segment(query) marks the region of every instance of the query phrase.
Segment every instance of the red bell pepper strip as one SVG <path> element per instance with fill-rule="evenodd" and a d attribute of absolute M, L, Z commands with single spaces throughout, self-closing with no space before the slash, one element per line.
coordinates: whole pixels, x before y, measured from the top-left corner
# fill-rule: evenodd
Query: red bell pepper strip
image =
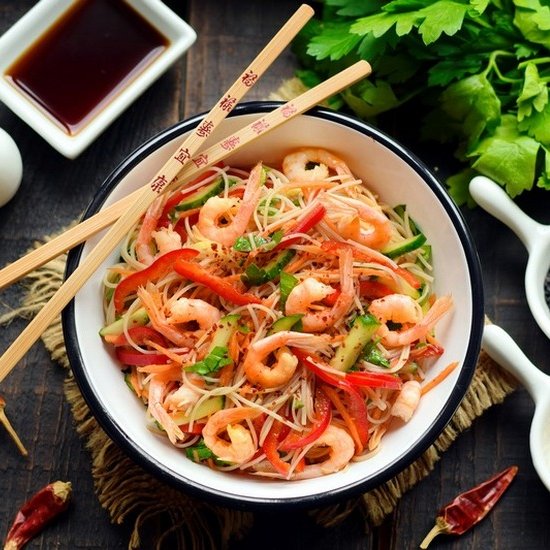
<path fill-rule="evenodd" d="M 394 293 L 393 289 L 386 285 L 378 281 L 374 280 L 360 280 L 359 283 L 359 291 L 360 295 L 370 300 L 383 297 Z"/>
<path fill-rule="evenodd" d="M 368 429 L 369 425 L 367 415 L 367 410 L 365 402 L 358 390 L 344 377 L 332 374 L 319 367 L 318 364 L 322 364 L 321 360 L 297 348 L 293 348 L 292 353 L 310 370 L 322 380 L 331 385 L 343 390 L 348 394 L 350 413 L 355 423 L 360 440 L 362 445 L 365 446 L 369 438 Z"/>
<path fill-rule="evenodd" d="M 417 348 L 411 350 L 409 358 L 414 360 L 418 360 L 423 359 L 430 357 L 435 357 L 440 356 L 444 352 L 444 348 L 437 344 L 429 343 Z"/>
<path fill-rule="evenodd" d="M 126 298 L 137 290 L 140 286 L 144 286 L 150 281 L 156 281 L 168 273 L 172 268 L 175 261 L 179 259 L 192 259 L 200 253 L 194 249 L 184 248 L 169 252 L 161 256 L 146 268 L 130 275 L 120 281 L 115 289 L 113 299 L 116 312 L 121 312 L 124 308 Z"/>
<path fill-rule="evenodd" d="M 233 285 L 221 277 L 211 274 L 199 265 L 182 259 L 175 262 L 174 269 L 177 273 L 189 280 L 203 285 L 209 288 L 223 298 L 237 305 L 257 304 L 261 304 L 261 299 L 252 294 L 238 291 Z"/>
<path fill-rule="evenodd" d="M 262 451 L 265 453 L 266 457 L 272 465 L 277 471 L 277 472 L 286 477 L 290 469 L 290 464 L 282 460 L 278 452 L 279 442 L 282 431 L 285 426 L 282 422 L 275 420 L 269 432 L 265 438 L 262 447 Z"/>
<path fill-rule="evenodd" d="M 192 429 L 189 424 L 190 423 L 182 424 L 178 426 L 182 432 L 190 434 L 198 435 L 202 434 L 202 431 L 206 424 L 204 423 L 199 423 L 195 422 L 194 421 Z"/>
<path fill-rule="evenodd" d="M 166 364 L 170 359 L 162 353 L 143 353 L 129 345 L 129 341 L 123 332 L 112 342 L 115 347 L 115 354 L 118 360 L 125 365 L 143 366 L 153 364 Z M 129 338 L 138 345 L 146 345 L 148 340 L 162 346 L 166 346 L 167 343 L 164 337 L 158 332 L 150 327 L 139 326 L 130 328 L 128 331 Z"/>
<path fill-rule="evenodd" d="M 295 225 L 291 229 L 288 238 L 278 244 L 273 250 L 278 251 L 286 248 L 302 239 L 299 235 L 295 236 L 291 236 L 295 233 L 299 234 L 306 233 L 318 223 L 322 220 L 326 212 L 326 208 L 320 203 L 314 206 L 303 218 L 297 221 Z"/>
<path fill-rule="evenodd" d="M 145 366 L 155 364 L 165 364 L 170 360 L 167 356 L 158 353 L 150 354 L 144 354 L 132 348 L 130 349 L 126 347 L 118 347 L 114 349 L 117 360 L 125 365 L 140 366 Z"/>
<path fill-rule="evenodd" d="M 330 401 L 322 389 L 318 388 L 316 391 L 315 407 L 317 415 L 317 420 L 312 429 L 306 436 L 300 437 L 294 432 L 289 435 L 281 444 L 280 449 L 284 451 L 288 451 L 304 447 L 316 441 L 328 427 L 332 417 L 332 410 Z"/>
<path fill-rule="evenodd" d="M 363 387 L 369 387 L 373 388 L 376 387 L 396 390 L 401 388 L 403 384 L 399 378 L 391 374 L 381 373 L 357 372 L 350 372 L 346 374 L 345 379 L 353 385 Z"/>

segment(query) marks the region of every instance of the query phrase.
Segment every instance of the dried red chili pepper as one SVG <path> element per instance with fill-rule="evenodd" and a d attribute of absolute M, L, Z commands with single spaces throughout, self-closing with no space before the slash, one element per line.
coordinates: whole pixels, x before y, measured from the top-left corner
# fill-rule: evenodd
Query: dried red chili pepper
<path fill-rule="evenodd" d="M 6 415 L 5 410 L 6 403 L 4 399 L 0 395 L 0 424 L 2 424 L 16 445 L 18 449 L 23 456 L 27 456 L 28 452 L 24 446 L 15 430 L 12 426 L 9 420 Z"/>
<path fill-rule="evenodd" d="M 72 488 L 70 482 L 56 481 L 45 486 L 31 497 L 20 509 L 16 516 L 8 534 L 4 546 L 4 550 L 20 550 L 30 540 L 41 531 L 43 527 L 51 521 L 67 508 L 70 500 Z"/>
<path fill-rule="evenodd" d="M 518 466 L 511 466 L 483 483 L 459 495 L 455 499 L 440 510 L 436 519 L 436 524 L 420 544 L 420 549 L 426 549 L 435 536 L 442 534 L 450 534 L 461 535 L 483 519 L 498 501 L 515 476 L 518 470 Z"/>

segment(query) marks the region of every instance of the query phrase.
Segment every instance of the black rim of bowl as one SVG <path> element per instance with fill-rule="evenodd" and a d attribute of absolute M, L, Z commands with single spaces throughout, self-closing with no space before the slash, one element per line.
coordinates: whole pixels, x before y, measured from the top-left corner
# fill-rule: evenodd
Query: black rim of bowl
<path fill-rule="evenodd" d="M 100 425 L 112 440 L 116 442 L 132 460 L 158 478 L 188 493 L 220 504 L 243 509 L 253 509 L 283 506 L 298 508 L 310 508 L 335 502 L 374 488 L 389 480 L 415 461 L 435 440 L 445 427 L 458 407 L 467 389 L 473 375 L 480 350 L 484 316 L 483 289 L 480 264 L 473 240 L 460 212 L 431 171 L 409 151 L 386 134 L 355 117 L 316 107 L 305 114 L 335 122 L 358 131 L 377 140 L 397 155 L 424 179 L 444 207 L 458 234 L 464 250 L 469 271 L 472 297 L 472 323 L 470 329 L 470 338 L 462 370 L 451 395 L 430 428 L 412 449 L 400 456 L 384 471 L 366 480 L 361 480 L 328 492 L 283 499 L 275 498 L 235 496 L 203 485 L 199 482 L 176 474 L 154 458 L 145 454 L 139 446 L 128 437 L 103 406 L 93 390 L 85 368 L 76 336 L 74 301 L 66 307 L 62 315 L 63 330 L 68 356 L 75 378 L 83 396 Z M 133 152 L 109 175 L 84 214 L 83 220 L 97 213 L 112 190 L 123 177 L 155 149 L 195 127 L 204 118 L 202 114 L 181 122 L 153 137 Z M 280 106 L 281 102 L 247 102 L 237 106 L 229 116 L 266 113 Z M 66 276 L 70 275 L 78 266 L 82 252 L 82 245 L 69 252 L 67 263 Z"/>

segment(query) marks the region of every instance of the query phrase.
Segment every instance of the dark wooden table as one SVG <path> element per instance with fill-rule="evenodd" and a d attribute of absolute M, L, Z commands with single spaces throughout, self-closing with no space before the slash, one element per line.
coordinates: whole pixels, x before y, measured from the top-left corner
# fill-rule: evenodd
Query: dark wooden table
<path fill-rule="evenodd" d="M 0 126 L 9 132 L 19 145 L 24 161 L 24 178 L 17 196 L 0 210 L 0 266 L 20 257 L 36 240 L 65 226 L 81 213 L 105 177 L 140 143 L 168 126 L 195 113 L 207 110 L 299 4 L 295 0 L 245 1 L 188 0 L 166 2 L 195 27 L 199 38 L 189 52 L 138 100 L 81 156 L 73 161 L 63 158 L 4 106 L 0 104 Z M 429 477 L 404 496 L 395 511 L 380 528 L 365 534 L 360 517 L 353 515 L 340 526 L 326 530 L 315 525 L 305 513 L 287 512 L 259 515 L 250 536 L 233 544 L 232 548 L 339 549 L 394 549 L 415 548 L 432 525 L 437 509 L 457 494 L 513 463 L 519 466 L 518 477 L 504 498 L 486 520 L 461 538 L 440 537 L 432 547 L 511 550 L 550 548 L 550 496 L 537 477 L 530 460 L 528 433 L 534 407 L 527 393 L 521 388 L 501 405 L 490 410 L 455 442 Z M 112 525 L 95 498 L 90 470 L 90 457 L 77 433 L 62 388 L 65 372 L 51 360 L 41 343 L 35 345 L 3 383 L 0 392 L 7 400 L 9 417 L 29 448 L 29 458 L 22 459 L 4 431 L 0 429 L 0 535 L 2 539 L 19 505 L 40 487 L 55 479 L 72 480 L 75 492 L 74 503 L 69 512 L 31 543 L 28 548 L 125 548 L 129 529 Z M 478 248 L 483 267 L 487 315 L 504 327 L 542 370 L 550 373 L 550 343 L 531 318 L 523 292 L 523 275 L 527 254 L 515 236 L 506 228 L 479 209 L 463 211 Z M 263 99 L 293 73 L 296 63 L 290 51 L 285 53 L 252 91 L 249 99 Z M 4 32 L 36 3 L 32 0 L 0 1 L 0 33 Z M 541 222 L 550 222 L 550 193 L 534 192 L 519 201 L 519 205 Z M 19 284 L 2 291 L 1 302 L 2 312 L 19 304 L 24 292 Z M 0 330 L 2 352 L 25 326 L 25 320 L 17 320 Z M 440 160 L 429 159 L 433 167 Z"/>

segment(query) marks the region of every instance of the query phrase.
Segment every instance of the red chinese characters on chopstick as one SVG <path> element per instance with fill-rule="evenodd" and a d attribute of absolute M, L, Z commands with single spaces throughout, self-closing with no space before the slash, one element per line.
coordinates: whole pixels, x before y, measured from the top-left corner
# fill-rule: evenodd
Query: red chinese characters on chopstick
<path fill-rule="evenodd" d="M 518 470 L 517 466 L 511 466 L 483 483 L 459 495 L 450 503 L 441 509 L 436 519 L 436 524 L 420 544 L 420 549 L 426 549 L 433 539 L 440 534 L 448 534 L 461 535 L 483 519 L 494 506 L 511 483 Z"/>
<path fill-rule="evenodd" d="M 44 487 L 36 493 L 20 508 L 8 533 L 4 546 L 4 550 L 19 550 L 29 541 L 41 531 L 45 525 L 49 523 L 68 507 L 72 491 L 71 482 L 56 481 Z"/>

